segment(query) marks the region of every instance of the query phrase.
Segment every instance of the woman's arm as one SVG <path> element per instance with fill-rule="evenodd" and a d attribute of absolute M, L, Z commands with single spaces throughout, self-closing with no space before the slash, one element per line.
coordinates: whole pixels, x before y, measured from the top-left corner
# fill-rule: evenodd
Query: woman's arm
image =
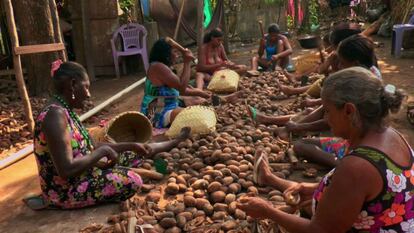
<path fill-rule="evenodd" d="M 337 58 L 336 52 L 334 51 L 333 51 L 326 60 L 326 61 L 319 66 L 318 73 L 323 74 L 328 74 L 329 72 L 329 70 L 334 63 Z"/>
<path fill-rule="evenodd" d="M 277 55 L 279 58 L 288 56 L 292 54 L 293 52 L 292 48 L 288 39 L 286 36 L 281 36 L 281 39 L 283 43 L 284 49 L 284 51 L 282 52 L 277 54 Z"/>
<path fill-rule="evenodd" d="M 261 38 L 260 40 L 258 52 L 259 58 L 262 58 L 264 54 L 265 48 L 265 43 L 266 45 L 265 39 Z"/>
<path fill-rule="evenodd" d="M 160 63 L 152 64 L 148 72 L 148 76 L 152 82 L 156 85 L 165 85 L 169 87 L 177 89 L 180 93 L 181 96 L 186 90 L 191 74 L 191 69 L 190 62 L 186 61 L 184 61 L 184 64 L 183 71 L 180 77 L 177 76 L 169 67 L 164 64 Z"/>
<path fill-rule="evenodd" d="M 320 119 L 313 122 L 300 123 L 290 122 L 286 123 L 285 128 L 290 132 L 296 133 L 310 131 L 320 131 L 329 130 L 330 128 L 326 121 L 324 119 Z"/>
<path fill-rule="evenodd" d="M 255 201 L 258 205 L 253 206 L 257 209 L 260 209 L 261 214 L 260 217 L 272 219 L 288 231 L 293 233 L 311 233 L 315 232 L 322 233 L 344 233 L 351 229 L 354 222 L 356 221 L 364 202 L 375 196 L 381 191 L 382 185 L 382 179 L 378 172 L 369 162 L 357 157 L 350 157 L 343 160 L 337 167 L 335 173 L 329 186 L 324 190 L 323 197 L 318 204 L 315 215 L 310 220 L 288 214 L 274 208 L 270 204 L 266 204 L 261 201 Z"/>
<path fill-rule="evenodd" d="M 198 58 L 197 71 L 211 73 L 220 68 L 224 66 L 224 61 L 220 63 L 215 64 L 207 65 L 206 56 L 207 49 L 206 46 L 203 46 L 201 50 L 202 51 L 198 56 Z"/>
<path fill-rule="evenodd" d="M 63 178 L 70 178 L 79 175 L 86 170 L 94 166 L 101 158 L 106 157 L 110 160 L 113 161 L 117 159 L 117 153 L 108 147 L 102 147 L 96 150 L 91 153 L 79 158 L 73 158 L 73 153 L 71 145 L 71 137 L 67 127 L 68 122 L 64 110 L 57 108 L 51 108 L 47 114 L 42 124 L 42 131 L 44 132 L 53 163 L 59 175 Z"/>

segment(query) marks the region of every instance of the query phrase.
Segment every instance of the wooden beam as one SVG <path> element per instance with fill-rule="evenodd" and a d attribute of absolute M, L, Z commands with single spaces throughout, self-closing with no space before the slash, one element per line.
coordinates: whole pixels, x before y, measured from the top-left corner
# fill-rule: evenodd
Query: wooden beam
<path fill-rule="evenodd" d="M 53 22 L 54 35 L 55 43 L 63 43 L 64 45 L 64 41 L 62 37 L 60 25 L 60 21 L 59 17 L 55 0 L 49 0 L 49 5 L 51 13 L 52 22 Z M 68 60 L 67 57 L 66 50 L 64 49 L 60 51 L 59 52 L 59 56 L 61 60 L 65 62 Z"/>
<path fill-rule="evenodd" d="M 16 54 L 13 54 L 13 60 L 16 79 L 18 87 L 18 90 L 24 106 L 26 120 L 28 125 L 29 130 L 32 134 L 34 130 L 34 123 L 32 111 L 30 101 L 24 80 L 21 62 L 20 55 Z M 19 43 L 17 31 L 14 19 L 14 14 L 12 5 L 11 0 L 4 0 L 4 5 L 7 17 L 11 42 L 12 47 L 15 48 L 19 47 Z"/>
<path fill-rule="evenodd" d="M 0 70 L 0 76 L 4 76 L 15 75 L 15 70 L 13 69 L 7 69 L 5 70 Z M 23 74 L 27 73 L 26 69 L 22 69 Z"/>
<path fill-rule="evenodd" d="M 48 44 L 30 45 L 16 47 L 13 49 L 15 54 L 18 55 L 30 54 L 37 53 L 51 52 L 65 50 L 65 47 L 63 43 L 56 43 L 52 44 Z"/>
<path fill-rule="evenodd" d="M 177 21 L 175 30 L 173 39 L 176 40 L 177 40 L 177 38 L 180 26 L 183 13 L 185 4 L 185 0 L 182 0 L 181 8 L 179 14 Z"/>
<path fill-rule="evenodd" d="M 202 56 L 202 52 L 201 54 L 202 49 L 204 33 L 204 29 L 203 25 L 204 21 L 204 0 L 198 0 L 197 5 L 197 26 L 198 30 L 197 35 L 198 56 Z"/>
<path fill-rule="evenodd" d="M 91 81 L 94 81 L 95 79 L 94 60 L 93 62 L 91 47 L 90 23 L 89 12 L 89 1 L 87 0 L 80 0 L 81 4 L 82 24 L 83 42 L 84 48 L 84 52 L 86 63 L 88 74 Z"/>
<path fill-rule="evenodd" d="M 228 54 L 230 53 L 229 44 L 229 38 L 227 25 L 226 18 L 226 14 L 223 13 L 222 20 L 221 24 L 224 35 L 224 39 L 223 42 L 226 53 Z M 224 2 L 222 5 L 221 3 L 222 11 L 223 12 L 225 12 L 224 6 Z"/>

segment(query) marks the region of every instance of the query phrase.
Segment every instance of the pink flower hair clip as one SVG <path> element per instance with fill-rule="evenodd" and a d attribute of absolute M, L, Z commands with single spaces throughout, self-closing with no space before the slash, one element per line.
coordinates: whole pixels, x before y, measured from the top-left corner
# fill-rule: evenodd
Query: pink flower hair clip
<path fill-rule="evenodd" d="M 51 77 L 53 77 L 54 76 L 56 72 L 60 67 L 63 63 L 63 61 L 59 59 L 57 60 L 53 62 L 52 61 L 51 70 Z"/>

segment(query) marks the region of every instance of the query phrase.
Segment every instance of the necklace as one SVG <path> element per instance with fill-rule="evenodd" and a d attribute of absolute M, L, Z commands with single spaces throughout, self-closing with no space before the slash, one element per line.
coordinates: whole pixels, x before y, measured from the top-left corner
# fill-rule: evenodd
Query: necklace
<path fill-rule="evenodd" d="M 88 132 L 81 123 L 81 122 L 77 114 L 71 110 L 68 104 L 59 96 L 55 94 L 53 96 L 59 103 L 63 105 L 63 106 L 68 112 L 70 117 L 80 131 L 83 137 L 86 141 L 87 145 L 87 147 L 92 149 L 92 142 L 91 140 Z"/>

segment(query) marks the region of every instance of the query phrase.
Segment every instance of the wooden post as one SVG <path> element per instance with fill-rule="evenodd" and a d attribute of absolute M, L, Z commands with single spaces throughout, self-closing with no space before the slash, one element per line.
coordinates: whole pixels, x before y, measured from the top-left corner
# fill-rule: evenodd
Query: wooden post
<path fill-rule="evenodd" d="M 223 42 L 226 53 L 229 54 L 230 52 L 229 45 L 229 41 L 228 30 L 226 20 L 226 14 L 223 13 L 223 14 L 222 21 L 221 23 L 224 36 L 224 38 Z M 224 7 L 224 3 L 220 5 L 223 8 L 222 11 L 223 12 L 225 11 Z"/>
<path fill-rule="evenodd" d="M 177 21 L 175 30 L 173 39 L 176 40 L 177 40 L 178 33 L 180 26 L 183 13 L 185 4 L 185 0 L 182 0 L 182 2 L 179 14 Z"/>
<path fill-rule="evenodd" d="M 55 0 L 49 0 L 49 3 L 51 14 L 53 25 L 54 35 L 55 39 L 55 43 L 63 43 L 63 41 L 61 33 L 60 22 L 57 10 L 57 8 Z M 65 62 L 67 61 L 67 57 L 66 52 L 65 50 L 61 50 L 60 52 L 59 50 L 59 57 Z"/>
<path fill-rule="evenodd" d="M 30 132 L 33 133 L 34 129 L 34 123 L 31 106 L 25 83 L 24 81 L 22 68 L 20 55 L 18 55 L 13 52 L 13 59 L 15 74 L 16 79 L 20 96 L 24 105 L 26 121 L 27 121 Z M 4 5 L 8 21 L 9 31 L 10 35 L 11 43 L 13 50 L 19 46 L 18 36 L 14 19 L 14 15 L 11 0 L 4 0 L 5 4 Z"/>
<path fill-rule="evenodd" d="M 93 82 L 95 79 L 94 63 L 93 61 L 91 47 L 91 42 L 89 26 L 90 26 L 89 9 L 89 5 L 88 0 L 80 0 L 81 2 L 82 25 L 84 44 L 84 51 L 87 69 L 89 77 Z"/>
<path fill-rule="evenodd" d="M 198 30 L 197 35 L 198 56 L 202 55 L 201 54 L 203 42 L 204 32 L 203 21 L 204 23 L 204 0 L 198 0 L 197 5 L 197 26 Z"/>

